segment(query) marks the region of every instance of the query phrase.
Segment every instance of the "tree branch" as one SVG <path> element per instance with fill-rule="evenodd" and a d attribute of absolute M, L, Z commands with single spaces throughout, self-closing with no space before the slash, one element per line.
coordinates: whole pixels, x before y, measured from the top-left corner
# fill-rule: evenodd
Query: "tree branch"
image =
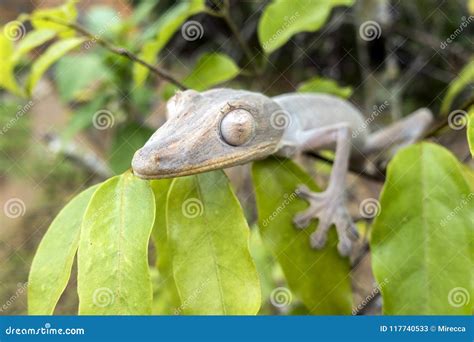
<path fill-rule="evenodd" d="M 350 166 L 349 164 L 349 171 L 350 171 L 372 181 L 382 182 L 385 181 L 385 171 L 383 170 L 379 170 L 379 174 L 371 173 L 369 173 L 360 167 L 351 164 Z M 334 160 L 325 157 L 316 152 L 306 152 L 304 153 L 315 158 L 322 161 L 332 164 L 334 163 Z"/>
<path fill-rule="evenodd" d="M 153 73 L 159 77 L 175 85 L 183 90 L 188 89 L 185 85 L 179 81 L 172 75 L 169 72 L 158 67 L 150 64 L 134 54 L 130 51 L 122 47 L 118 47 L 108 41 L 89 31 L 85 28 L 77 23 L 73 23 L 61 20 L 61 19 L 44 16 L 39 17 L 43 20 L 52 22 L 72 29 L 91 40 L 96 42 L 103 47 L 113 53 L 124 57 L 145 67 Z"/>

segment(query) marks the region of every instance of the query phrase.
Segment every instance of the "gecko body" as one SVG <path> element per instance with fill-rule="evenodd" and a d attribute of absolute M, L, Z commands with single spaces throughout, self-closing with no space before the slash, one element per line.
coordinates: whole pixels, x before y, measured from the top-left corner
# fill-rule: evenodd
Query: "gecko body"
<path fill-rule="evenodd" d="M 298 195 L 310 203 L 309 209 L 294 216 L 295 227 L 306 228 L 314 218 L 319 219 L 318 229 L 310 236 L 311 247 L 320 248 L 324 246 L 328 229 L 334 224 L 339 236 L 338 250 L 343 256 L 351 252 L 351 242 L 357 235 L 354 225 L 345 205 L 345 179 L 351 154 L 363 157 L 365 151 L 376 152 L 386 147 L 400 136 L 405 140 L 414 139 L 431 121 L 431 113 L 425 110 L 410 116 L 396 127 L 391 127 L 385 132 L 369 135 L 362 115 L 351 103 L 330 95 L 291 93 L 270 98 L 260 93 L 223 88 L 200 92 L 192 90 L 177 93 L 167 104 L 168 121 L 153 134 L 145 145 L 135 153 L 132 163 L 134 174 L 145 179 L 154 179 L 184 176 L 239 165 L 274 155 L 292 157 L 303 152 L 330 149 L 335 150 L 335 158 L 327 189 L 319 193 L 312 192 L 304 186 L 297 189 Z M 400 134 L 400 130 L 414 125 L 415 129 L 407 130 L 413 133 Z"/>

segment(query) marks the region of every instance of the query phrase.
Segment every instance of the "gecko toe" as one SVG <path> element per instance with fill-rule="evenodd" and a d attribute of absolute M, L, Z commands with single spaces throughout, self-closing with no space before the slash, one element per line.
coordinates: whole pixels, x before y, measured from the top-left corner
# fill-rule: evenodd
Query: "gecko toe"
<path fill-rule="evenodd" d="M 310 223 L 313 217 L 313 215 L 308 209 L 307 211 L 301 212 L 295 215 L 293 219 L 293 222 L 295 226 L 299 229 L 303 229 L 309 226 Z"/>

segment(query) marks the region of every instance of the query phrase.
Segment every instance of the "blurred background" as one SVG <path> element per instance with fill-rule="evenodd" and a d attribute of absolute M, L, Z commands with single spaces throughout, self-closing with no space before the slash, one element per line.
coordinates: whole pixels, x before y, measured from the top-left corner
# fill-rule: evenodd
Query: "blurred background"
<path fill-rule="evenodd" d="M 227 55 L 242 71 L 227 80 L 212 82 L 225 86 L 259 91 L 271 96 L 300 89 L 304 81 L 318 77 L 317 90 L 348 98 L 369 117 L 375 112 L 369 126 L 375 129 L 400 118 L 421 107 L 427 107 L 440 116 L 459 108 L 473 93 L 471 83 L 442 108 L 448 86 L 471 60 L 474 35 L 473 1 L 461 0 L 440 1 L 430 0 L 401 1 L 371 0 L 356 1 L 352 7 L 336 7 L 320 31 L 296 34 L 281 48 L 269 55 L 264 53 L 257 37 L 258 21 L 268 1 L 226 1 L 232 21 L 248 49 L 246 52 L 225 20 L 214 13 L 223 3 L 207 1 L 209 12 L 189 16 L 186 20 L 198 22 L 203 29 L 198 39 L 185 39 L 179 29 L 172 33 L 159 52 L 158 65 L 180 79 L 189 79 L 201 57 L 211 51 Z M 152 76 L 138 83 L 132 62 L 101 47 L 92 41 L 58 60 L 39 81 L 30 97 L 22 98 L 0 89 L 0 127 L 8 127 L 8 132 L 0 136 L 0 219 L 0 315 L 26 314 L 26 284 L 31 261 L 39 242 L 54 217 L 69 199 L 88 186 L 127 169 L 133 153 L 165 119 L 164 104 L 176 88 Z M 82 0 L 77 3 L 79 24 L 98 37 L 138 54 L 144 45 L 157 38 L 163 28 L 164 18 L 185 2 L 167 1 Z M 63 4 L 61 0 L 0 0 L 0 25 L 5 26 L 22 14 Z M 356 302 L 370 295 L 374 283 L 368 260 L 361 260 L 352 277 Z M 452 150 L 461 161 L 469 156 L 464 130 L 449 129 L 437 140 Z M 53 43 L 45 42 L 22 56 L 14 72 L 19 84 L 25 80 L 32 63 Z M 377 196 L 381 183 L 352 179 L 351 198 Z M 55 313 L 74 314 L 78 310 L 73 278 Z M 246 169 L 238 168 L 229 172 L 239 195 L 243 196 L 251 190 Z M 363 24 L 372 21 L 378 24 L 377 39 L 367 39 L 362 32 Z M 243 204 L 251 222 L 256 218 L 252 201 Z M 26 23 L 20 35 L 26 35 L 32 28 Z M 369 313 L 379 313 L 376 304 Z M 328 169 L 320 166 L 323 175 Z"/>

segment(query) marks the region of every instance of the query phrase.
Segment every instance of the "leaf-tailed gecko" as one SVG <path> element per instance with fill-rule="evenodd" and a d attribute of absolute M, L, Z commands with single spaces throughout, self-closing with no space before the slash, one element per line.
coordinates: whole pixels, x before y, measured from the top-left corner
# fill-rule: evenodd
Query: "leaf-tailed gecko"
<path fill-rule="evenodd" d="M 302 152 L 330 149 L 335 151 L 335 158 L 327 189 L 318 194 L 301 185 L 295 193 L 310 203 L 309 209 L 294 216 L 294 225 L 299 228 L 307 227 L 314 218 L 319 219 L 319 225 L 309 240 L 313 248 L 323 248 L 328 230 L 334 223 L 339 237 L 338 249 L 341 255 L 347 256 L 351 250 L 351 241 L 358 236 L 346 206 L 345 191 L 345 179 L 350 158 L 359 159 L 378 153 L 395 144 L 407 144 L 419 138 L 432 121 L 432 112 L 423 108 L 381 131 L 369 134 L 363 115 L 349 102 L 330 95 L 310 93 L 290 93 L 270 98 L 260 93 L 222 88 L 199 93 L 193 90 L 179 92 L 167 102 L 168 121 L 155 132 L 144 146 L 135 153 L 132 163 L 134 174 L 145 179 L 154 179 L 184 176 L 239 165 L 273 155 L 292 157 Z"/>

